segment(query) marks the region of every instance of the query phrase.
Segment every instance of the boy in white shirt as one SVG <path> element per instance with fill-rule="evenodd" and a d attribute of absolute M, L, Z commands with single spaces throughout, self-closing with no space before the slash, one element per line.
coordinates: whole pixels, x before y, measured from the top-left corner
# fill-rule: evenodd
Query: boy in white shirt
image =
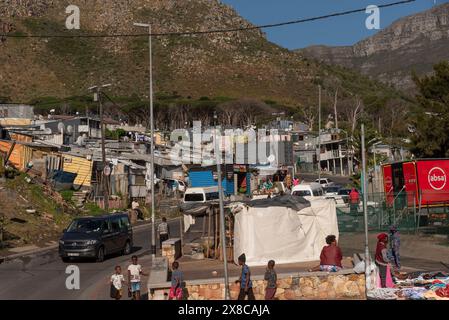
<path fill-rule="evenodd" d="M 132 295 L 132 300 L 140 300 L 141 280 L 141 275 L 143 275 L 148 276 L 142 270 L 142 269 L 141 265 L 137 263 L 138 261 L 138 257 L 134 255 L 133 257 L 132 255 L 132 264 L 128 266 L 128 277 L 129 289 Z"/>
<path fill-rule="evenodd" d="M 113 288 L 111 287 L 111 298 L 115 298 L 116 300 L 120 300 L 122 296 L 122 285 L 125 281 L 124 277 L 121 273 L 121 267 L 116 265 L 115 270 L 115 274 L 112 275 L 110 280 L 111 286 L 113 286 Z M 115 288 L 115 292 L 113 292 L 114 290 L 112 289 Z"/>

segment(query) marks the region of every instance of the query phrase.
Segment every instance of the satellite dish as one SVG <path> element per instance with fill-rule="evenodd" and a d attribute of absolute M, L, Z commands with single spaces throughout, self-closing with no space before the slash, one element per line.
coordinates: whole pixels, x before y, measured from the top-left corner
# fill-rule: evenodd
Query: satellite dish
<path fill-rule="evenodd" d="M 69 125 L 67 127 L 67 131 L 69 134 L 73 133 L 73 126 Z"/>
<path fill-rule="evenodd" d="M 62 123 L 58 123 L 58 132 L 59 130 L 62 134 L 63 133 L 65 129 L 65 125 L 61 122 Z"/>
<path fill-rule="evenodd" d="M 53 133 L 51 128 L 44 128 L 45 135 L 46 134 L 52 134 Z"/>

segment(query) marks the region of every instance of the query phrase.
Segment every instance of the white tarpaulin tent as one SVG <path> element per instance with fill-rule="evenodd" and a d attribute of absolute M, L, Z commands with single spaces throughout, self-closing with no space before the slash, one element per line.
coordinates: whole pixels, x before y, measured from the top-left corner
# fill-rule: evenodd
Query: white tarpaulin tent
<path fill-rule="evenodd" d="M 332 234 L 339 237 L 335 201 L 331 200 L 315 200 L 310 202 L 310 206 L 305 206 L 299 211 L 291 206 L 282 206 L 278 203 L 259 206 L 249 206 L 241 203 L 234 211 L 235 216 L 234 235 L 234 251 L 235 263 L 241 254 L 245 252 L 247 264 L 251 266 L 266 265 L 269 260 L 273 259 L 277 263 L 292 263 L 318 260 L 322 249 L 326 245 L 325 237 Z"/>

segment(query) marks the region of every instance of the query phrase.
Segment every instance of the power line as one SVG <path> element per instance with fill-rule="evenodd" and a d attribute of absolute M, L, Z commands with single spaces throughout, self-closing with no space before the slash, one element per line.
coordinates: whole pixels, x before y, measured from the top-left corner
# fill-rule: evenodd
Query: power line
<path fill-rule="evenodd" d="M 223 33 L 247 31 L 272 28 L 285 26 L 320 20 L 336 17 L 343 16 L 366 11 L 366 8 L 361 8 L 352 10 L 340 12 L 314 17 L 295 20 L 272 24 L 224 29 L 218 29 L 203 31 L 166 32 L 158 33 L 151 33 L 151 36 L 155 37 L 168 36 L 182 36 L 199 35 Z M 0 34 L 0 37 L 13 38 L 109 38 L 132 37 L 146 37 L 150 35 L 147 33 L 138 33 L 134 34 L 89 34 L 67 35 L 63 34 L 45 35 L 14 34 Z M 396 2 L 376 6 L 379 8 L 385 8 L 414 2 L 417 0 L 404 0 Z"/>

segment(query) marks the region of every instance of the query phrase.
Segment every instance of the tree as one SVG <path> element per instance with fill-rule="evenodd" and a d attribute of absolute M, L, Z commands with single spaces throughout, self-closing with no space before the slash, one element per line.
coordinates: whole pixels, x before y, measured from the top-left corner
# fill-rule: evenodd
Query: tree
<path fill-rule="evenodd" d="M 419 91 L 416 97 L 418 105 L 414 112 L 412 121 L 413 127 L 411 141 L 411 152 L 417 157 L 449 157 L 449 134 L 447 130 L 449 121 L 449 62 L 445 61 L 435 65 L 433 74 L 420 78 L 414 73 L 413 79 Z"/>

